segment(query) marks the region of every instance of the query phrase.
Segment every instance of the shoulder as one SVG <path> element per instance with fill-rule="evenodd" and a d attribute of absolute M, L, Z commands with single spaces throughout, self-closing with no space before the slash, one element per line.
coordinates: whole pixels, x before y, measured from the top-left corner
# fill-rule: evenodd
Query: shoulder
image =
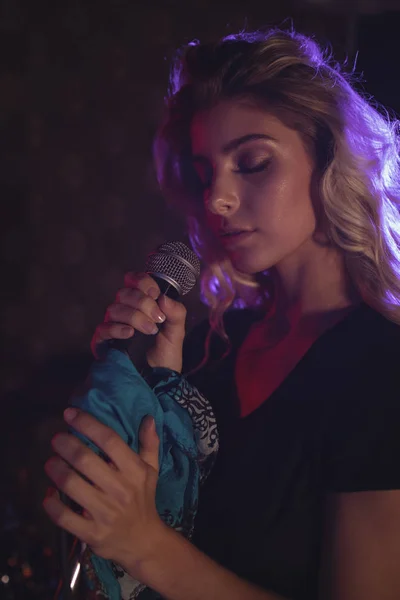
<path fill-rule="evenodd" d="M 347 318 L 342 321 L 332 332 L 328 337 L 330 343 L 326 345 L 328 354 L 330 353 L 334 364 L 345 366 L 356 374 L 362 371 L 364 381 L 371 381 L 390 374 L 397 375 L 400 358 L 400 325 L 390 320 L 367 305 L 363 304 Z"/>
<path fill-rule="evenodd" d="M 400 351 L 400 325 L 390 320 L 368 306 L 363 306 L 360 311 L 356 325 L 356 334 L 364 350 L 360 352 L 365 361 L 365 367 L 369 367 L 365 374 L 367 380 L 377 376 L 388 377 L 395 376 L 397 380 L 399 373 Z M 381 378 L 380 384 L 385 384 Z"/>
<path fill-rule="evenodd" d="M 333 390 L 342 389 L 342 397 L 336 399 L 338 412 L 345 411 L 348 416 L 353 413 L 359 418 L 360 411 L 365 414 L 368 409 L 383 413 L 391 406 L 393 410 L 400 410 L 400 326 L 366 305 L 362 305 L 350 318 L 342 322 L 339 329 L 332 337 L 332 343 L 328 350 L 328 356 L 332 361 L 333 371 L 337 370 L 336 385 Z"/>
<path fill-rule="evenodd" d="M 326 457 L 325 470 L 328 490 L 337 492 L 394 489 L 400 489 L 400 473 L 398 466 L 400 459 L 400 437 L 399 433 L 400 413 L 400 326 L 365 305 L 357 311 L 351 320 L 343 323 L 339 334 L 346 375 L 344 379 L 345 384 L 340 387 L 341 393 L 331 399 L 325 441 Z"/>
<path fill-rule="evenodd" d="M 379 343 L 384 342 L 389 343 L 400 339 L 400 324 L 386 317 L 369 306 L 364 303 L 359 309 L 359 317 L 361 326 L 368 328 L 375 341 Z"/>

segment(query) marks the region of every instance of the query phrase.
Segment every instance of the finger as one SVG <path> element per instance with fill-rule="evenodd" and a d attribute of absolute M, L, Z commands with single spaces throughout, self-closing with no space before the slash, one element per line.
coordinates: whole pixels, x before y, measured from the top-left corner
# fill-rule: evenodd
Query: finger
<path fill-rule="evenodd" d="M 159 471 L 159 438 L 156 431 L 154 417 L 148 416 L 143 419 L 139 432 L 140 449 L 139 454 L 141 459 L 151 467 L 158 473 Z"/>
<path fill-rule="evenodd" d="M 94 540 L 93 529 L 93 521 L 77 514 L 69 508 L 55 495 L 44 498 L 42 505 L 48 515 L 55 524 L 64 529 L 88 544 L 92 545 Z"/>
<path fill-rule="evenodd" d="M 186 331 L 186 316 L 187 312 L 185 306 L 181 303 L 165 296 L 161 295 L 158 301 L 161 309 L 166 316 L 166 320 L 160 332 L 164 339 L 175 347 L 182 344 Z"/>
<path fill-rule="evenodd" d="M 90 344 L 90 348 L 95 358 L 99 359 L 101 355 L 100 349 L 102 344 L 109 340 L 116 339 L 127 339 L 133 336 L 134 330 L 132 327 L 125 324 L 117 323 L 113 323 L 103 323 L 97 326 Z"/>
<path fill-rule="evenodd" d="M 167 320 L 165 326 L 169 325 L 175 328 L 180 325 L 184 328 L 186 319 L 187 312 L 186 308 L 182 302 L 175 300 L 163 294 L 159 298 L 158 303 L 160 308 L 166 316 Z"/>
<path fill-rule="evenodd" d="M 97 515 L 103 519 L 107 514 L 107 499 L 103 492 L 88 483 L 69 467 L 65 461 L 58 457 L 54 456 L 49 459 L 45 465 L 45 471 L 59 489 L 80 506 L 86 509 L 92 514 Z"/>
<path fill-rule="evenodd" d="M 98 344 L 111 339 L 125 339 L 130 337 L 133 335 L 134 331 L 133 327 L 124 323 L 107 322 L 98 325 L 95 331 L 92 341 L 93 343 Z"/>
<path fill-rule="evenodd" d="M 55 435 L 52 440 L 52 447 L 59 456 L 77 471 L 86 477 L 100 490 L 107 494 L 117 498 L 124 498 L 125 494 L 123 486 L 118 473 L 113 463 L 107 463 L 75 436 L 63 432 Z"/>
<path fill-rule="evenodd" d="M 164 322 L 166 317 L 160 309 L 156 301 L 147 294 L 138 289 L 124 288 L 118 292 L 116 304 L 110 306 L 130 306 L 144 314 L 153 322 L 160 323 Z"/>
<path fill-rule="evenodd" d="M 88 413 L 72 408 L 68 408 L 64 413 L 64 418 L 75 430 L 89 438 L 92 441 L 106 454 L 120 471 L 125 472 L 134 469 L 143 469 L 143 463 L 139 456 L 134 452 L 128 446 L 117 433 L 107 426 L 103 424 Z"/>
<path fill-rule="evenodd" d="M 152 298 L 157 299 L 161 292 L 161 291 L 157 283 L 151 276 L 146 273 L 134 272 L 128 272 L 124 278 L 124 286 L 128 288 L 137 288 L 147 295 L 150 295 Z"/>
<path fill-rule="evenodd" d="M 124 323 L 146 334 L 153 334 L 158 333 L 158 329 L 154 321 L 145 314 L 143 313 L 141 309 L 134 308 L 123 304 L 116 303 L 111 305 L 110 305 L 107 311 L 105 319 L 106 322 L 113 322 Z M 149 297 L 149 300 L 153 301 Z"/>

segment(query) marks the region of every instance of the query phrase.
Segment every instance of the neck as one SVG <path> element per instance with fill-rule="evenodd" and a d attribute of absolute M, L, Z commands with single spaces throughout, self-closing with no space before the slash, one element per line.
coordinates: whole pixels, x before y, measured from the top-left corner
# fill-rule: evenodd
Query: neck
<path fill-rule="evenodd" d="M 302 256 L 290 257 L 275 267 L 273 275 L 274 279 L 276 315 L 277 319 L 283 323 L 286 328 L 292 330 L 303 324 L 319 329 L 328 326 L 332 320 L 336 320 L 360 302 L 360 298 L 349 280 L 342 255 L 335 249 L 328 247 L 316 246 L 313 241 L 314 247 L 308 253 L 306 247 Z"/>

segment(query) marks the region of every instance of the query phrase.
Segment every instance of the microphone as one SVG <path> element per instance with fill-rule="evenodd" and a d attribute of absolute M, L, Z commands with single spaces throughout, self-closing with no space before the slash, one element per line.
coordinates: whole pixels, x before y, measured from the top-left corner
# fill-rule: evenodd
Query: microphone
<path fill-rule="evenodd" d="M 176 300 L 185 295 L 194 287 L 200 275 L 200 261 L 196 254 L 181 241 L 169 241 L 161 245 L 153 252 L 149 254 L 146 261 L 145 272 L 155 280 L 159 287 L 162 294 Z M 144 374 L 148 367 L 146 357 L 147 351 L 153 344 L 154 335 L 147 335 L 135 329 L 133 337 L 122 340 L 110 340 L 109 346 L 128 354 L 140 374 Z M 160 324 L 159 329 L 164 325 Z"/>

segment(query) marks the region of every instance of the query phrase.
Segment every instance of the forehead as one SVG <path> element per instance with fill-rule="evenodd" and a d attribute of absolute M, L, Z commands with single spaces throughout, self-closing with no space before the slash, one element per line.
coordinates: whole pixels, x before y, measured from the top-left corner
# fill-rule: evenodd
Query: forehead
<path fill-rule="evenodd" d="M 266 134 L 280 142 L 290 141 L 291 136 L 295 135 L 295 131 L 289 129 L 273 114 L 248 102 L 232 101 L 225 101 L 218 104 L 209 110 L 198 112 L 194 117 L 191 124 L 191 133 L 192 150 L 194 154 L 204 155 L 218 153 L 222 147 L 232 140 L 250 134 Z"/>

